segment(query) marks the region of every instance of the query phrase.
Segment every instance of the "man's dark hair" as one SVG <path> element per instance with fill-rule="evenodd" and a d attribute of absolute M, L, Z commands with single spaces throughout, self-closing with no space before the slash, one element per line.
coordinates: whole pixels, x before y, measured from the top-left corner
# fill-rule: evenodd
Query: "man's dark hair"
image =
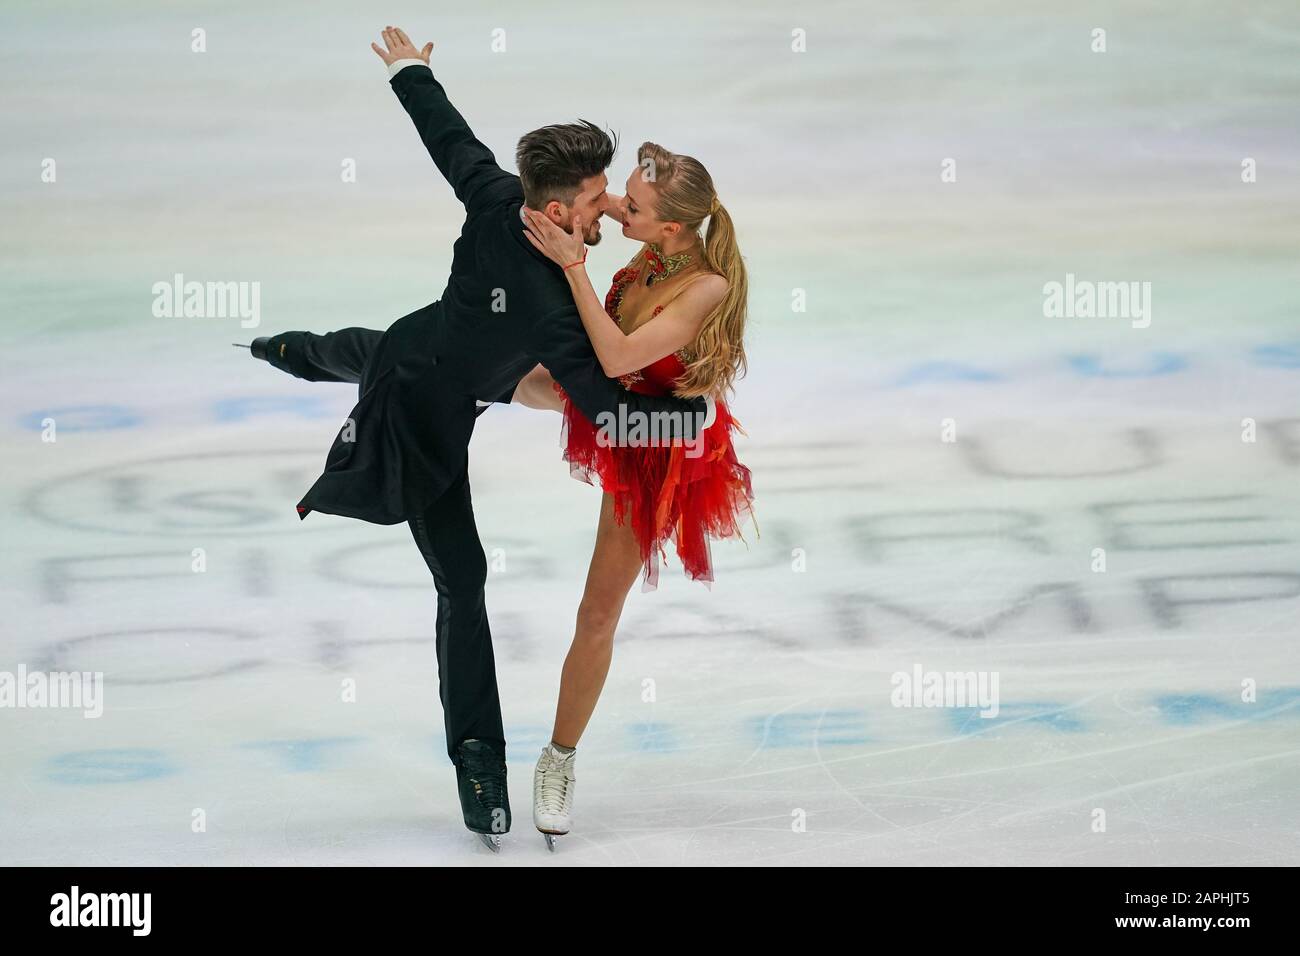
<path fill-rule="evenodd" d="M 576 123 L 547 126 L 527 133 L 518 142 L 516 159 L 526 203 L 530 208 L 542 210 L 546 203 L 554 199 L 568 206 L 572 204 L 584 179 L 598 175 L 609 167 L 617 148 L 617 139 L 588 121 L 582 120 Z"/>

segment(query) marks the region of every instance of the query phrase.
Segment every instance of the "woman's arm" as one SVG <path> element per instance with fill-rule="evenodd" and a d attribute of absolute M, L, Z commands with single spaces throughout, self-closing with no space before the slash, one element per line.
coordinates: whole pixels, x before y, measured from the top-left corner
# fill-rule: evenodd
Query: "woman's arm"
<path fill-rule="evenodd" d="M 593 287 L 584 265 L 576 265 L 565 272 L 585 329 L 606 375 L 618 377 L 643 368 L 694 342 L 704 321 L 723 299 L 727 289 L 726 281 L 722 276 L 708 275 L 694 280 L 666 306 L 658 316 L 627 334 L 611 321 Z"/>
<path fill-rule="evenodd" d="M 622 224 L 625 224 L 625 198 L 626 197 L 606 192 L 611 201 L 610 206 L 604 211 L 604 215 Z"/>
<path fill-rule="evenodd" d="M 704 321 L 723 299 L 727 290 L 726 278 L 711 274 L 695 279 L 654 319 L 626 335 L 607 315 L 585 269 L 585 250 L 581 223 L 576 217 L 572 234 L 567 233 L 539 213 L 528 211 L 529 229 L 526 234 L 535 247 L 563 266 L 583 325 L 606 375 L 613 378 L 638 370 L 688 345 L 695 340 Z"/>
<path fill-rule="evenodd" d="M 513 394 L 512 403 L 517 403 L 535 409 L 563 411 L 563 401 L 553 387 L 554 381 L 548 370 L 539 363 L 534 369 L 521 379 Z"/>
<path fill-rule="evenodd" d="M 569 401 L 594 423 L 609 423 L 601 416 L 612 415 L 617 422 L 656 422 L 661 428 L 660 435 L 665 438 L 693 441 L 716 421 L 716 401 L 711 395 L 688 399 L 642 394 L 624 388 L 619 381 L 604 374 L 575 306 L 571 302 L 539 318 L 529 326 L 526 343 L 529 353 L 549 370 L 556 382 L 562 386 Z M 605 431 L 613 445 L 634 445 L 638 443 L 635 426 L 628 432 L 616 426 Z"/>

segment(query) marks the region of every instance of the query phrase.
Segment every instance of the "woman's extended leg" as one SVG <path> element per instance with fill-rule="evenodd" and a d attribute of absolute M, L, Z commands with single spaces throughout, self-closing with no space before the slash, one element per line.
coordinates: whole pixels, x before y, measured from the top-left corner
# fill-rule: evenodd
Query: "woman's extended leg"
<path fill-rule="evenodd" d="M 564 664 L 552 741 L 566 748 L 575 748 L 593 713 L 611 662 L 613 640 L 626 597 L 642 568 L 639 549 L 630 524 L 619 525 L 614 518 L 613 498 L 607 493 L 603 495 L 594 550 L 576 623 L 575 635 Z"/>

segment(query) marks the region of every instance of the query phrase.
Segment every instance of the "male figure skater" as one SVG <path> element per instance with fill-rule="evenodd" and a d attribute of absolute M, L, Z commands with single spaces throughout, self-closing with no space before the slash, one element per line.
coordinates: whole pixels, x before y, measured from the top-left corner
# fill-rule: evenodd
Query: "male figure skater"
<path fill-rule="evenodd" d="M 672 437 L 693 441 L 713 420 L 713 401 L 632 394 L 604 375 L 584 330 L 562 270 L 527 242 L 520 206 L 543 211 L 567 231 L 576 213 L 587 224 L 583 240 L 590 246 L 599 241 L 599 221 L 608 203 L 605 171 L 615 154 L 612 139 L 590 123 L 549 126 L 524 135 L 517 150 L 519 177 L 503 171 L 450 102 L 428 66 L 432 42 L 419 51 L 401 29 L 384 29 L 385 48 L 371 46 L 389 67 L 390 81 L 436 165 L 466 209 L 466 220 L 454 248 L 450 279 L 440 299 L 396 321 L 386 332 L 355 327 L 321 335 L 296 330 L 254 341 L 253 356 L 305 380 L 359 383 L 359 401 L 328 454 L 325 470 L 297 507 L 302 518 L 315 509 L 386 525 L 406 521 L 434 579 L 437 595 L 436 650 L 449 758 L 455 763 L 464 822 L 494 851 L 510 825 L 503 729 L 484 594 L 486 562 L 473 519 L 466 454 L 477 414 L 493 402 L 509 402 L 521 378 L 541 363 L 589 419 L 612 413 L 614 421 L 656 422 L 671 429 Z"/>

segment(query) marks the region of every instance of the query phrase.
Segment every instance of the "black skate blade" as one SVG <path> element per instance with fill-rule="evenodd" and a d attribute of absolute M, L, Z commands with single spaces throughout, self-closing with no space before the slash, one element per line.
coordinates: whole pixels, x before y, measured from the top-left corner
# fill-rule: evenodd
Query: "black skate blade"
<path fill-rule="evenodd" d="M 251 350 L 251 345 L 238 343 L 231 343 L 232 347 L 242 348 Z"/>
<path fill-rule="evenodd" d="M 481 833 L 475 833 L 479 840 L 490 850 L 495 853 L 499 853 L 501 842 L 501 836 Z"/>

